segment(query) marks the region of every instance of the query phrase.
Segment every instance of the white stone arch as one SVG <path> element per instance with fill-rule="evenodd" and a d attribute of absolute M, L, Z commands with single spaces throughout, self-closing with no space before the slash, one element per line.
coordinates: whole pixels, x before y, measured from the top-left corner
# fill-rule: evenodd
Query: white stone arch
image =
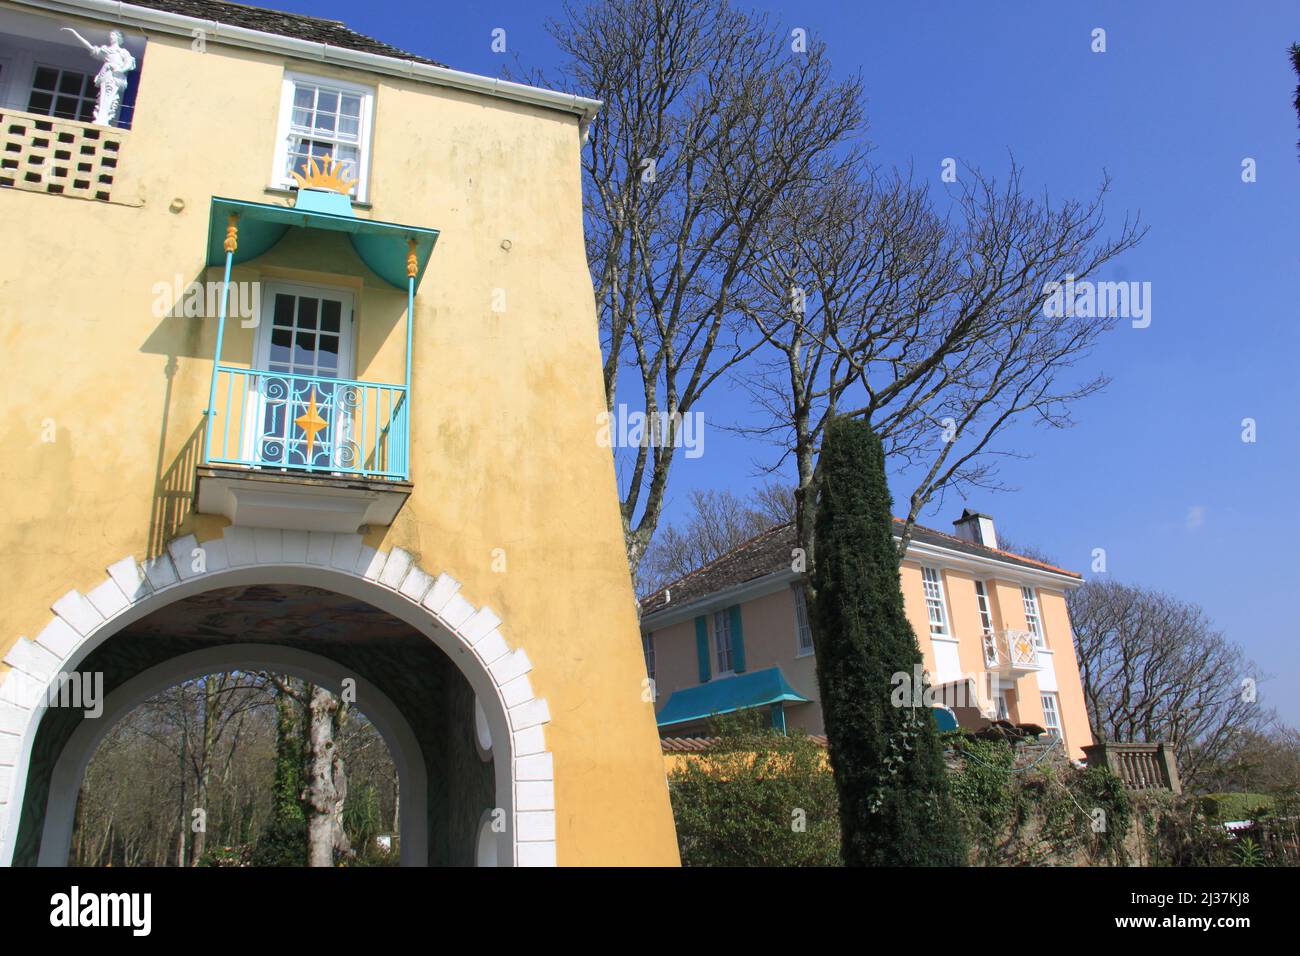
<path fill-rule="evenodd" d="M 534 695 L 529 674 L 533 666 L 522 648 L 511 648 L 500 630 L 501 621 L 489 607 L 476 608 L 461 592 L 459 582 L 444 573 L 435 575 L 417 566 L 409 553 L 397 547 L 383 553 L 362 543 L 361 535 L 231 527 L 219 538 L 200 544 L 192 534 L 171 540 L 164 554 L 141 563 L 129 555 L 108 568 L 108 577 L 84 595 L 73 589 L 53 604 L 54 617 L 34 639 L 21 638 L 3 659 L 13 669 L 0 684 L 0 866 L 12 863 L 33 740 L 47 705 L 47 690 L 61 672 L 71 672 L 97 647 L 126 626 L 173 602 L 214 589 L 269 583 L 317 587 L 360 599 L 406 622 L 446 652 L 470 684 L 484 709 L 492 739 L 497 801 L 505 813 L 508 829 L 502 863 L 529 866 L 555 866 L 556 840 L 553 759 L 545 744 L 544 725 L 551 719 L 546 701 Z"/>
<path fill-rule="evenodd" d="M 427 812 L 427 771 L 418 740 L 398 707 L 379 689 L 332 659 L 300 649 L 267 644 L 226 644 L 178 655 L 139 673 L 105 696 L 102 714 L 95 720 L 83 720 L 64 746 L 52 772 L 38 866 L 65 866 L 71 845 L 78 795 L 87 765 L 102 739 L 140 703 L 186 680 L 229 670 L 268 670 L 304 679 L 339 694 L 345 678 L 355 681 L 356 699 L 365 703 L 361 709 L 386 742 L 398 773 L 403 805 L 409 808 L 401 820 L 401 861 L 404 866 L 426 866 L 428 855 Z"/>

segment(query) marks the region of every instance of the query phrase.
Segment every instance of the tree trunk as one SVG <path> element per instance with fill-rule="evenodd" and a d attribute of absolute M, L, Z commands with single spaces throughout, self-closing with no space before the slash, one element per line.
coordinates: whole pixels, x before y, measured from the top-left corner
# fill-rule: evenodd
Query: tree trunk
<path fill-rule="evenodd" d="M 335 744 L 335 719 L 339 706 L 339 699 L 322 687 L 312 686 L 309 706 L 308 779 L 303 798 L 307 814 L 308 834 L 308 865 L 314 867 L 329 867 L 334 865 L 334 851 L 348 852 L 349 847 L 342 823 L 342 815 L 347 789 L 346 774 Z"/>

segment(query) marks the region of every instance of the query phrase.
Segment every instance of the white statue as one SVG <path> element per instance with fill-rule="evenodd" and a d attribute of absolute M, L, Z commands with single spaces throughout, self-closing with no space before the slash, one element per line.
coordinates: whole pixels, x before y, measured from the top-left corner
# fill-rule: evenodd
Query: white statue
<path fill-rule="evenodd" d="M 107 46 L 94 46 L 72 28 L 61 28 L 76 37 L 92 56 L 104 61 L 95 78 L 95 84 L 99 89 L 93 123 L 106 126 L 114 126 L 128 85 L 127 74 L 137 68 L 137 62 L 131 53 L 122 45 L 124 38 L 120 31 L 114 30 L 109 33 L 109 42 Z"/>

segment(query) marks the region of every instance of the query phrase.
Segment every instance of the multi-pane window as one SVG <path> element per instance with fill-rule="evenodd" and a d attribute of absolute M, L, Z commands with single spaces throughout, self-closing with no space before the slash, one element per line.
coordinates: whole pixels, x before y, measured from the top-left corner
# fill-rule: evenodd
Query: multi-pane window
<path fill-rule="evenodd" d="M 363 198 L 367 173 L 368 127 L 373 95 L 366 90 L 329 81 L 302 77 L 291 77 L 286 80 L 286 100 L 282 107 L 288 114 L 281 116 L 282 153 L 278 159 L 277 179 L 281 185 L 292 186 L 296 183 L 291 173 L 307 174 L 310 160 L 314 160 L 319 167 L 327 157 L 342 163 L 341 176 L 358 181 L 351 191 L 356 198 Z"/>
<path fill-rule="evenodd" d="M 1044 635 L 1035 591 L 1029 587 L 1022 587 L 1022 597 L 1028 630 L 1034 637 L 1035 644 L 1041 648 L 1045 645 Z"/>
<path fill-rule="evenodd" d="M 794 597 L 798 653 L 805 654 L 813 652 L 814 647 L 808 611 L 805 586 L 798 584 L 793 588 Z"/>
<path fill-rule="evenodd" d="M 1043 693 L 1041 697 L 1045 728 L 1053 738 L 1064 740 L 1060 719 L 1057 695 L 1053 693 Z"/>
<path fill-rule="evenodd" d="M 733 671 L 730 610 L 717 611 L 712 615 L 713 631 L 717 669 L 717 675 L 727 674 Z"/>
<path fill-rule="evenodd" d="M 994 628 L 990 604 L 984 581 L 975 581 L 975 587 L 982 631 L 986 635 L 992 635 Z"/>
<path fill-rule="evenodd" d="M 27 107 L 27 112 L 86 122 L 93 122 L 97 93 L 92 74 L 48 66 L 37 66 Z"/>
<path fill-rule="evenodd" d="M 338 378 L 341 335 L 342 302 L 329 298 L 277 293 L 274 304 L 268 369 L 272 371 L 321 376 L 331 378 Z"/>
<path fill-rule="evenodd" d="M 647 675 L 653 682 L 655 675 L 655 649 L 653 637 L 653 633 L 648 632 L 643 635 L 643 653 L 644 655 Z"/>
<path fill-rule="evenodd" d="M 944 635 L 948 633 L 947 617 L 944 601 L 943 588 L 940 573 L 936 568 L 926 566 L 922 568 L 924 591 L 931 633 Z"/>
<path fill-rule="evenodd" d="M 986 665 L 992 667 L 997 664 L 998 654 L 990 603 L 985 582 L 976 580 L 974 584 L 977 597 L 977 605 L 981 623 L 982 641 Z"/>

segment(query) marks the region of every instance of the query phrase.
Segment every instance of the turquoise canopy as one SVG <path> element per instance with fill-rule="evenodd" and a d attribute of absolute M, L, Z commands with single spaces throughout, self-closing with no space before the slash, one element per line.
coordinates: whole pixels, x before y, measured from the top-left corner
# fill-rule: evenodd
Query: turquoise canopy
<path fill-rule="evenodd" d="M 240 264 L 270 251 L 292 228 L 315 229 L 347 233 L 357 255 L 377 274 L 395 288 L 408 289 L 407 270 L 408 240 L 415 240 L 418 266 L 416 281 L 418 287 L 439 234 L 439 230 L 359 218 L 351 214 L 350 203 L 345 200 L 332 211 L 308 207 L 300 197 L 298 207 L 293 207 L 213 197 L 211 203 L 207 258 L 209 267 L 225 263 L 224 243 L 229 215 L 238 214 L 238 241 L 233 263 Z"/>
<path fill-rule="evenodd" d="M 674 692 L 657 715 L 658 726 L 663 727 L 707 718 L 748 708 L 760 707 L 785 702 L 808 703 L 808 698 L 803 697 L 788 684 L 778 666 L 766 669 L 711 681 L 694 687 Z"/>

